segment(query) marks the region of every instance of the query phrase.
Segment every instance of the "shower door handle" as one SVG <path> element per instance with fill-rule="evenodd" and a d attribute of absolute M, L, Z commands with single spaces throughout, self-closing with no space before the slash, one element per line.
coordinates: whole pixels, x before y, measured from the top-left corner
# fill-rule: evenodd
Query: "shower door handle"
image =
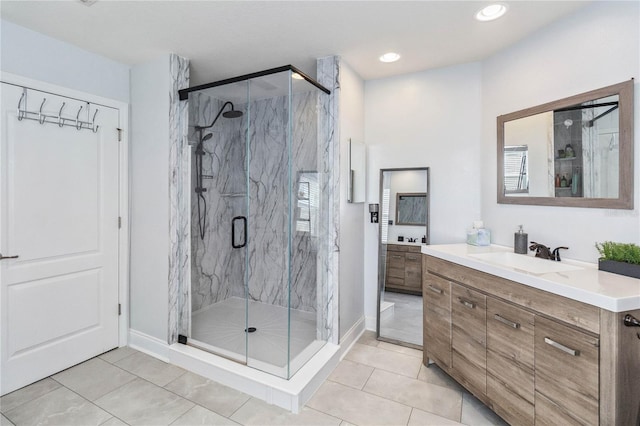
<path fill-rule="evenodd" d="M 244 216 L 237 216 L 232 219 L 232 247 L 235 248 L 242 248 L 246 246 L 247 236 L 247 218 Z M 243 240 L 241 244 L 236 244 L 235 230 L 236 226 L 235 225 L 237 220 L 242 220 L 243 222 Z"/>

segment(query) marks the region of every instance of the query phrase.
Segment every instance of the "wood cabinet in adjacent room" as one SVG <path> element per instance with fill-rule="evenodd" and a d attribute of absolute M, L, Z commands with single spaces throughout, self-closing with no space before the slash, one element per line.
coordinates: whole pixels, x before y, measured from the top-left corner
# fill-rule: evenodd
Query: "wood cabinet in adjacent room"
<path fill-rule="evenodd" d="M 386 263 L 385 286 L 387 290 L 420 295 L 422 292 L 422 256 L 420 252 L 422 246 L 416 245 L 387 244 Z"/>

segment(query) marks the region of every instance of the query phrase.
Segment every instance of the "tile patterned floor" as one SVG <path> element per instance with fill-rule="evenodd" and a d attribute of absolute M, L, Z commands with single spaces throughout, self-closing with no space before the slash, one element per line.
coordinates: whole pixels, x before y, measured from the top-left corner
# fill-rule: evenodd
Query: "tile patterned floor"
<path fill-rule="evenodd" d="M 0 398 L 0 425 L 209 425 L 410 425 L 505 425 L 505 423 L 434 365 L 426 369 L 421 362 L 422 352 L 378 341 L 374 333 L 366 331 L 302 411 L 297 415 L 131 349 L 121 347 Z"/>

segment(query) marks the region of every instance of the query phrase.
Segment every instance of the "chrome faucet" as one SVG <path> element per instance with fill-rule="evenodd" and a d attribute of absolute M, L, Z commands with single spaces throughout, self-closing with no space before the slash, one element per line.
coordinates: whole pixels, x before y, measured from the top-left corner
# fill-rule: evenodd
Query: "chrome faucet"
<path fill-rule="evenodd" d="M 568 247 L 561 246 L 556 248 L 552 250 L 548 247 L 533 241 L 532 240 L 529 250 L 537 252 L 535 256 L 543 259 L 547 259 L 555 261 L 561 261 L 559 250 L 562 249 L 568 249 Z"/>

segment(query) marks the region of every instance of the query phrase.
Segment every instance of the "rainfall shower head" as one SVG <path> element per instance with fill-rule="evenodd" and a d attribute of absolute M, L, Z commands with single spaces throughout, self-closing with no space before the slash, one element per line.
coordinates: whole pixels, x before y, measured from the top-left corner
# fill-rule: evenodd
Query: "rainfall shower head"
<path fill-rule="evenodd" d="M 223 113 L 223 117 L 228 118 L 238 118 L 243 116 L 243 112 L 234 109 L 233 104 L 231 104 L 232 108 L 231 110 Z"/>
<path fill-rule="evenodd" d="M 210 125 L 206 126 L 195 126 L 196 130 L 201 130 L 213 127 L 213 126 L 221 115 L 226 118 L 237 118 L 242 116 L 244 112 L 235 110 L 233 103 L 227 100 L 220 109 Z M 228 104 L 231 108 L 231 110 L 223 113 Z"/>

